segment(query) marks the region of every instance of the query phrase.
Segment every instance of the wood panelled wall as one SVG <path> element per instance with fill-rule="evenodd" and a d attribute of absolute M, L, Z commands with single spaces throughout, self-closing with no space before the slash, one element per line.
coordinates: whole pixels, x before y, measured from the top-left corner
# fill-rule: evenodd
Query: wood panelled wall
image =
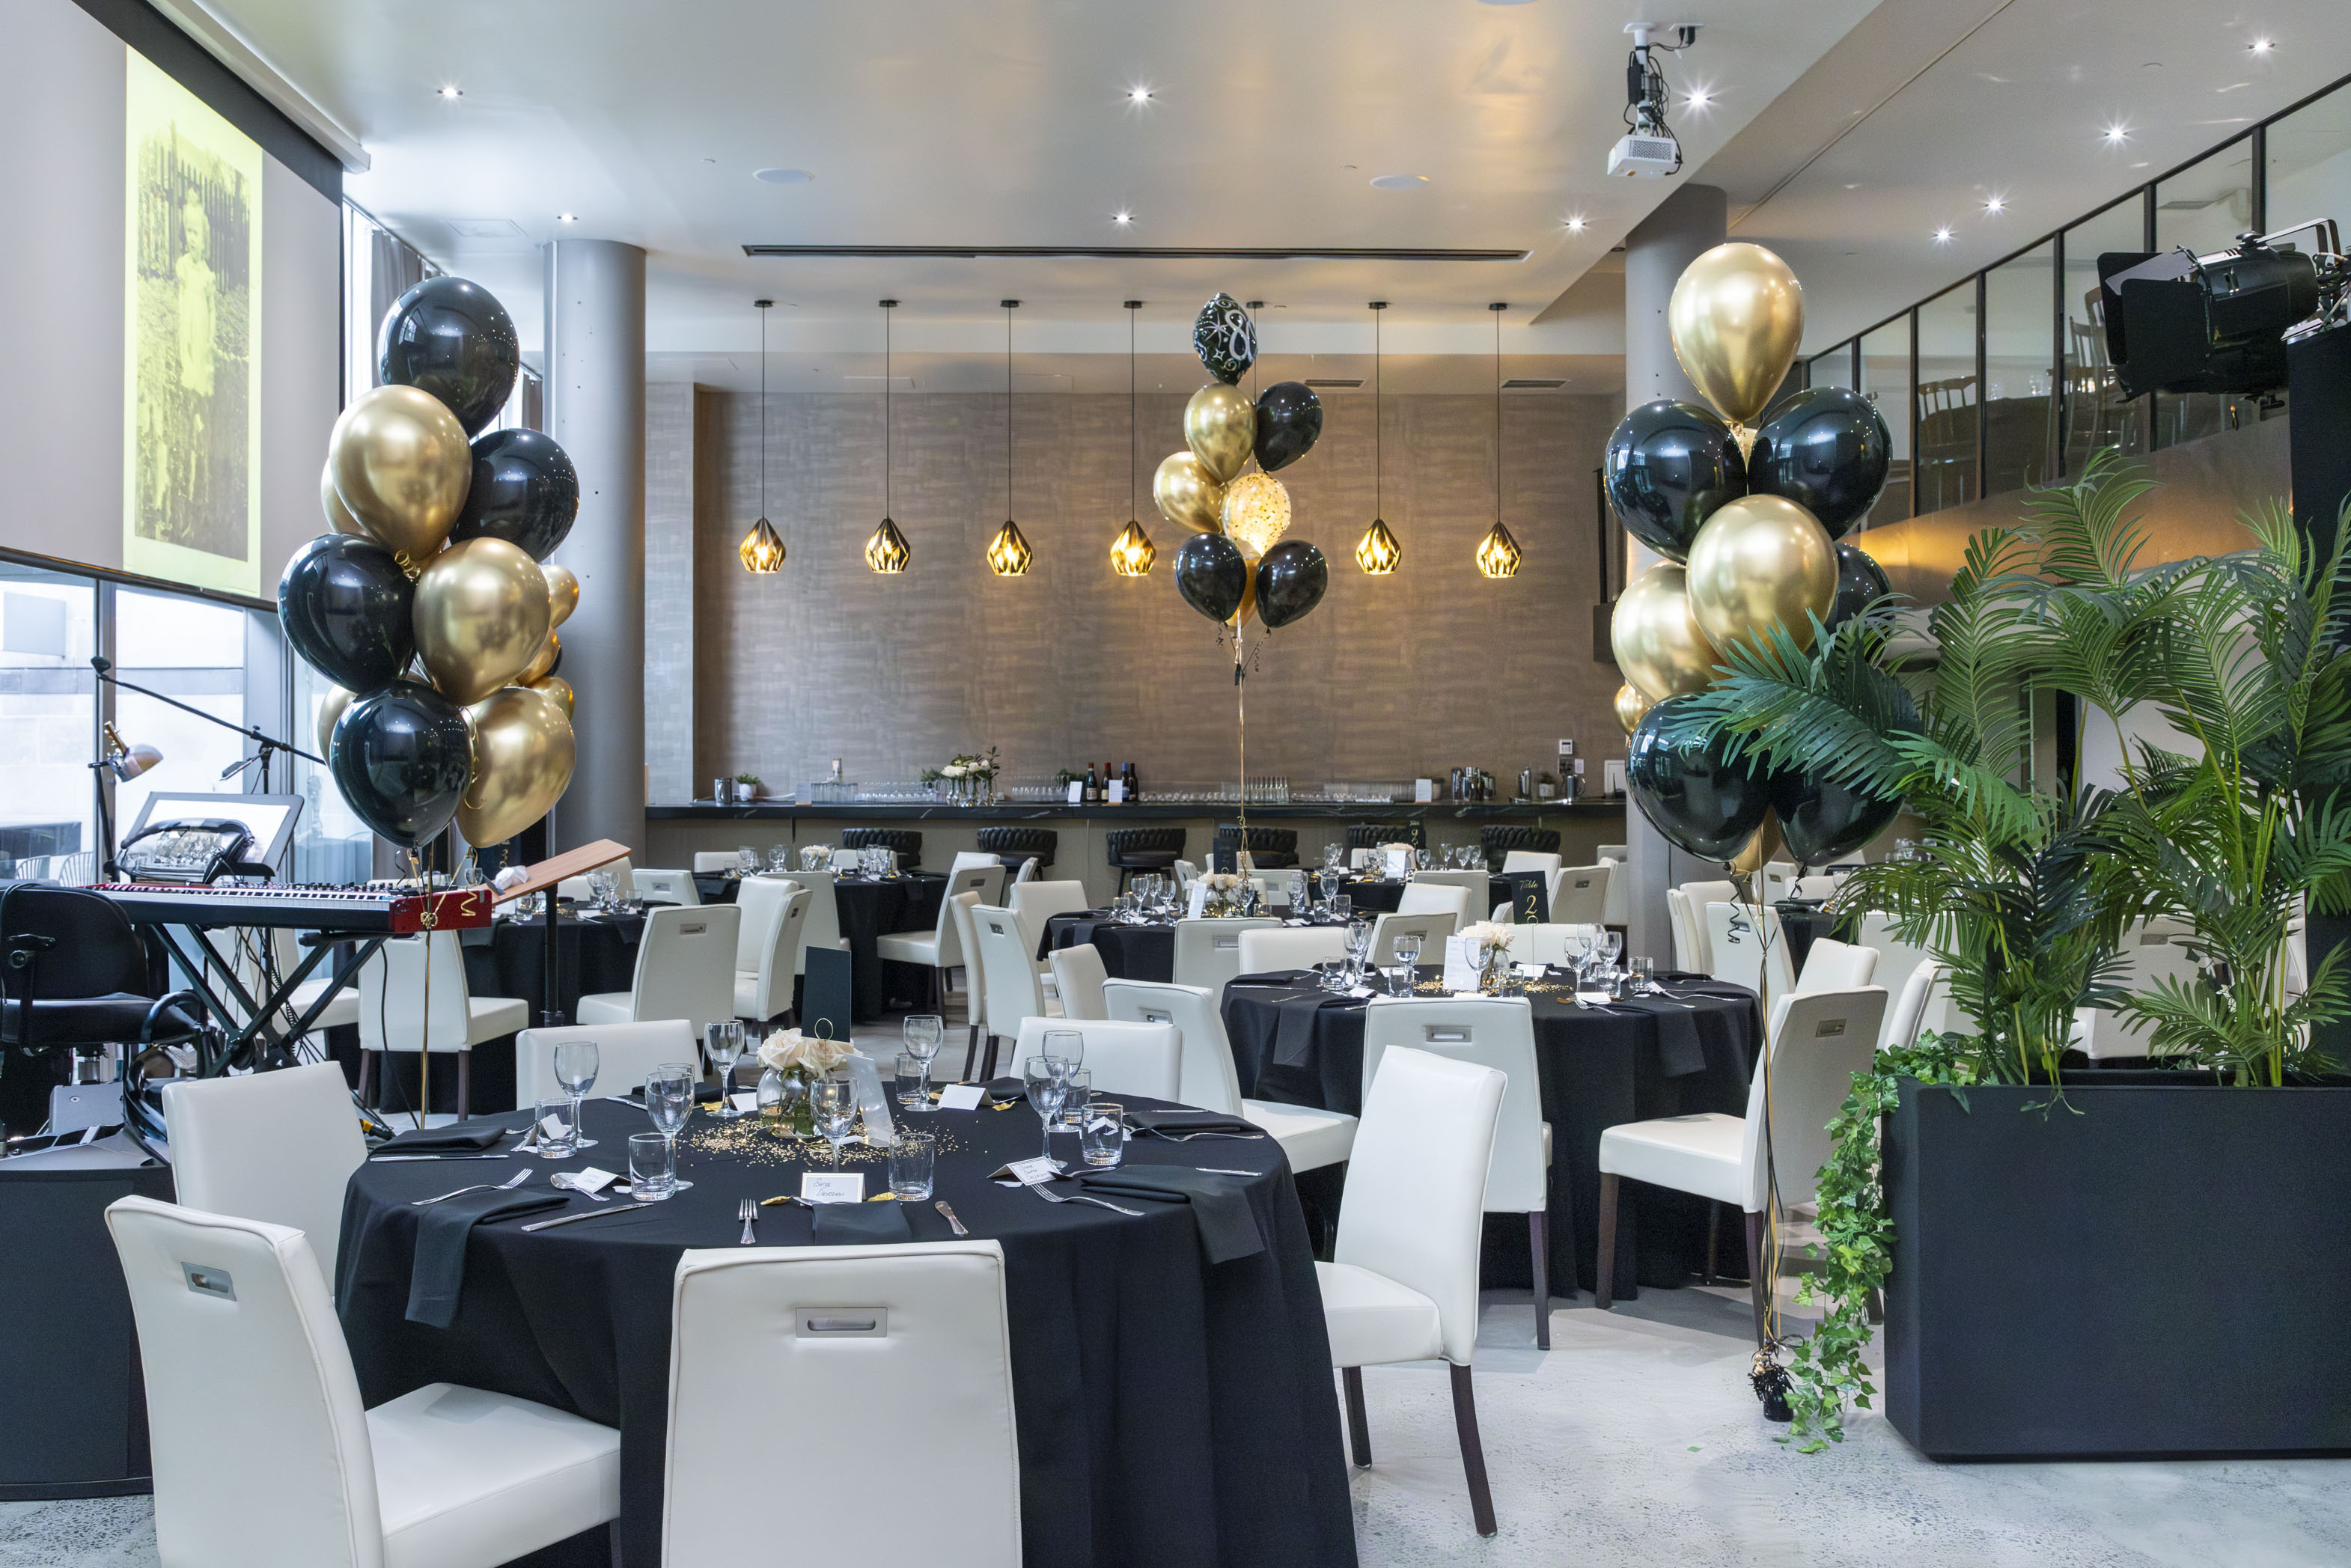
<path fill-rule="evenodd" d="M 1129 516 L 1128 405 L 1124 397 L 1041 393 L 1016 397 L 1013 512 L 1037 555 L 1025 579 L 993 578 L 981 552 L 1006 516 L 1003 397 L 914 394 L 894 400 L 893 514 L 913 547 L 910 570 L 892 579 L 867 570 L 861 546 L 882 515 L 883 411 L 878 396 L 785 395 L 769 400 L 767 511 L 789 549 L 782 573 L 756 579 L 740 569 L 735 547 L 758 509 L 758 399 L 695 389 L 691 463 L 653 453 L 648 471 L 694 476 L 691 570 L 649 561 L 648 592 L 692 592 L 692 685 L 672 659 L 649 657 L 648 736 L 692 728 L 692 790 L 705 796 L 716 775 L 752 771 L 779 791 L 841 758 L 849 779 L 904 779 L 957 752 L 999 747 L 1008 778 L 1133 758 L 1148 782 L 1215 781 L 1238 777 L 1230 646 L 1176 594 L 1171 563 L 1183 535 L 1151 507 L 1148 479 L 1159 458 L 1180 447 L 1181 396 L 1142 399 L 1134 502 L 1159 550 L 1157 570 L 1140 580 L 1113 575 L 1107 548 Z M 1351 555 L 1374 510 L 1372 399 L 1354 393 L 1327 397 L 1325 432 L 1312 454 L 1281 474 L 1294 501 L 1291 536 L 1317 542 L 1332 558 L 1332 588 L 1314 615 L 1269 638 L 1248 682 L 1248 770 L 1307 783 L 1330 779 L 1404 779 L 1476 763 L 1506 779 L 1555 757 L 1557 737 L 1574 737 L 1597 789 L 1601 758 L 1624 755 L 1610 701 L 1621 677 L 1592 656 L 1591 610 L 1602 594 L 1593 473 L 1621 399 L 1543 392 L 1506 397 L 1503 516 L 1527 556 L 1515 580 L 1488 581 L 1472 558 L 1493 517 L 1494 400 L 1478 396 L 1398 396 L 1386 399 L 1384 515 L 1405 552 L 1395 577 L 1367 579 Z M 663 749 L 653 798 L 678 800 L 674 749 Z M 676 408 L 652 433 L 656 443 L 687 438 Z M 662 529 L 648 548 L 679 549 L 674 530 Z"/>

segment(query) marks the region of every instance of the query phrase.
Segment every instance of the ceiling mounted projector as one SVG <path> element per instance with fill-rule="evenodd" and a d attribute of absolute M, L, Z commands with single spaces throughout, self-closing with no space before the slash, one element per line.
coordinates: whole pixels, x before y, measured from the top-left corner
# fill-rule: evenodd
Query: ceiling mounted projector
<path fill-rule="evenodd" d="M 1635 22 L 1625 28 L 1635 42 L 1626 62 L 1627 102 L 1624 116 L 1629 131 L 1611 150 L 1607 166 L 1608 175 L 1666 177 L 1679 172 L 1683 162 L 1681 149 L 1666 119 L 1668 86 L 1652 51 L 1678 52 L 1693 44 L 1699 29 L 1698 24 L 1656 25 Z"/>

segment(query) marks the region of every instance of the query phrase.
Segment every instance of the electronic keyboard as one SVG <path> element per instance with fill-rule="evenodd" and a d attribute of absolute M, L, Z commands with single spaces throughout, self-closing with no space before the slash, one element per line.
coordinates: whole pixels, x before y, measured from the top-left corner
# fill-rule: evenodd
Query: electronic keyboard
<path fill-rule="evenodd" d="M 414 934 L 425 930 L 488 926 L 492 919 L 494 888 L 485 885 L 425 894 L 409 883 L 380 883 L 356 886 L 244 884 L 99 883 L 89 888 L 113 900 L 134 924 L 204 927 L 259 926 L 350 933 L 355 936 Z"/>

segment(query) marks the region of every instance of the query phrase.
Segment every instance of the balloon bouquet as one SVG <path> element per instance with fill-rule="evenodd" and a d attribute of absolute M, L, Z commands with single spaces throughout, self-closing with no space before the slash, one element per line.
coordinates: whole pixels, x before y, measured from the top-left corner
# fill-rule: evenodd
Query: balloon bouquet
<path fill-rule="evenodd" d="M 1796 861 L 1816 866 L 1858 850 L 1892 822 L 1899 803 L 1860 795 L 1834 784 L 1729 760 L 1719 735 L 1667 743 L 1680 697 L 1710 685 L 1723 649 L 1783 629 L 1801 650 L 1891 591 L 1883 570 L 1856 546 L 1837 541 L 1868 513 L 1885 486 L 1891 460 L 1888 429 L 1873 403 L 1848 388 L 1811 388 L 1766 409 L 1794 360 L 1804 323 L 1802 287 L 1780 256 L 1756 245 L 1731 242 L 1700 255 L 1679 278 L 1667 307 L 1672 342 L 1684 371 L 1714 407 L 1661 399 L 1632 411 L 1609 437 L 1604 463 L 1608 497 L 1629 533 L 1662 556 L 1619 596 L 1611 625 L 1614 658 L 1627 678 L 1614 706 L 1628 733 L 1627 789 L 1659 831 L 1688 853 L 1749 872 L 1760 863 L 1771 814 Z"/>
<path fill-rule="evenodd" d="M 400 296 L 384 321 L 379 342 L 381 384 L 346 408 L 331 434 L 320 498 L 332 530 L 303 545 L 286 566 L 278 589 L 280 620 L 295 651 L 334 683 L 319 716 L 320 748 L 345 802 L 375 832 L 411 852 L 455 821 L 470 844 L 498 844 L 543 817 L 568 787 L 574 767 L 573 691 L 560 676 L 558 628 L 578 604 L 579 582 L 565 567 L 542 563 L 569 532 L 579 507 L 579 480 L 568 455 L 548 435 L 524 428 L 482 432 L 507 400 L 519 369 L 518 342 L 509 315 L 487 291 L 462 278 L 432 277 Z"/>

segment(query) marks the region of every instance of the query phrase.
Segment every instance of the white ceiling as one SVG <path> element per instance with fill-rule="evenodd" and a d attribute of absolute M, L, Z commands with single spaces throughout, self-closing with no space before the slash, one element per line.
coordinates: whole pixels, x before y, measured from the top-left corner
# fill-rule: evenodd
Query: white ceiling
<path fill-rule="evenodd" d="M 1625 26 L 1639 0 L 1322 0 L 971 4 L 969 0 L 719 0 L 668 6 L 611 1 L 206 0 L 261 56 L 363 141 L 373 166 L 349 180 L 351 196 L 440 260 L 497 290 L 535 341 L 539 284 L 533 247 L 561 233 L 628 240 L 649 249 L 649 346 L 656 355 L 739 356 L 758 340 L 752 297 L 778 298 L 770 344 L 781 354 L 862 354 L 878 341 L 876 298 L 898 297 L 897 342 L 913 352 L 979 356 L 1001 346 L 1000 297 L 1023 298 L 1022 338 L 1035 352 L 1125 354 L 1123 298 L 1143 298 L 1143 349 L 1178 357 L 1198 302 L 1217 290 L 1270 302 L 1262 334 L 1271 355 L 1367 351 L 1366 299 L 1389 298 L 1388 346 L 1408 355 L 1489 351 L 1489 300 L 1510 301 L 1504 331 L 1513 354 L 1568 358 L 1621 353 L 1621 311 L 1542 312 L 1672 186 L 1604 176 L 1605 152 L 1623 131 Z M 1678 87 L 1705 84 L 1714 102 L 1675 116 L 1694 169 L 1805 71 L 1876 0 L 1673 0 L 1671 18 L 1705 24 L 1698 47 L 1667 68 Z M 1508 247 L 1531 253 L 1523 262 L 786 260 L 745 257 L 743 244 Z M 804 185 L 762 184 L 753 172 L 781 165 L 814 174 Z M 1426 176 L 1423 189 L 1379 191 L 1369 181 L 1393 172 Z"/>

